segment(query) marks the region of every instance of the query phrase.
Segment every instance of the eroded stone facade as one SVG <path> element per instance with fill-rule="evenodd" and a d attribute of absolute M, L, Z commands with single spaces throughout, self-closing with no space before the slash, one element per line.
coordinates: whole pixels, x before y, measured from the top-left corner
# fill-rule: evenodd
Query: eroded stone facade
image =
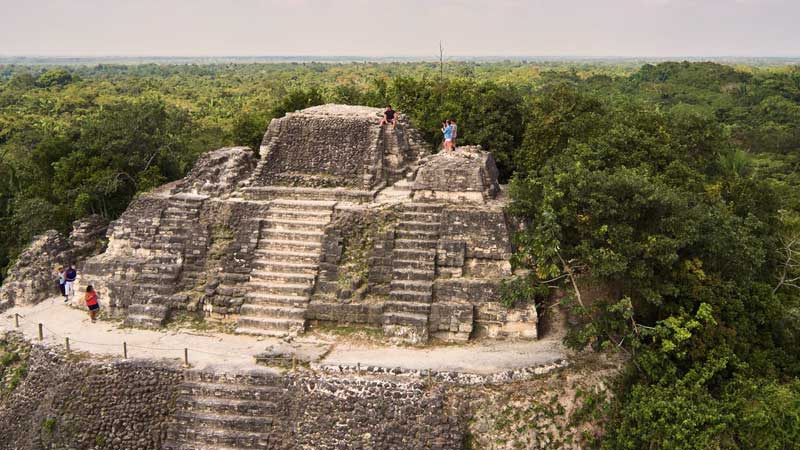
<path fill-rule="evenodd" d="M 0 312 L 14 305 L 34 304 L 59 294 L 57 268 L 61 266 L 76 265 L 79 272 L 83 270 L 82 261 L 88 257 L 104 250 L 104 240 L 107 224 L 102 218 L 93 215 L 74 222 L 72 231 L 67 238 L 55 230 L 50 230 L 34 238 L 32 243 L 18 258 L 0 289 Z"/>
<path fill-rule="evenodd" d="M 381 327 L 387 335 L 408 342 L 423 342 L 432 337 L 462 341 L 477 335 L 536 338 L 537 310 L 531 305 L 509 310 L 500 304 L 500 282 L 512 274 L 509 261 L 512 251 L 509 223 L 493 157 L 476 146 L 430 156 L 402 114 L 397 127 L 378 126 L 381 109 L 338 105 L 327 105 L 300 111 L 272 121 L 262 143 L 260 161 L 246 148 L 226 148 L 204 154 L 186 178 L 141 196 L 109 227 L 107 252 L 88 260 L 80 277 L 81 284 L 93 283 L 110 306 L 124 308 L 129 325 L 161 327 L 175 310 L 202 311 L 208 319 L 236 321 L 238 333 L 279 335 L 303 332 L 311 321 Z"/>

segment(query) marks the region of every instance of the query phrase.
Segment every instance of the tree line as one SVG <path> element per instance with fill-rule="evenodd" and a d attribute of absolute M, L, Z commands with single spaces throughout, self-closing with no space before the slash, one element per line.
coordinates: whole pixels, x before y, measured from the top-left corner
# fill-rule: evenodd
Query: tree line
<path fill-rule="evenodd" d="M 602 432 L 587 439 L 594 448 L 621 449 L 790 449 L 800 441 L 800 173 L 800 67 L 733 67 L 712 63 L 671 62 L 637 67 L 563 63 L 544 66 L 521 62 L 449 63 L 444 77 L 433 63 L 156 65 L 72 67 L 0 66 L 0 266 L 7 267 L 32 236 L 50 228 L 65 230 L 73 219 L 94 213 L 115 219 L 136 195 L 184 175 L 201 152 L 227 145 L 257 146 L 270 119 L 298 109 L 328 102 L 382 106 L 389 103 L 409 117 L 432 147 L 438 145 L 441 119 L 458 118 L 460 144 L 479 144 L 493 152 L 512 199 L 510 211 L 529 225 L 516 238 L 515 266 L 529 270 L 528 275 L 508 282 L 508 301 L 544 301 L 553 282 L 569 293 L 563 301 L 579 321 L 567 338 L 572 347 L 627 354 L 626 370 L 607 391 L 597 391 L 579 416 L 600 424 Z M 603 295 L 586 296 L 593 285 L 602 286 Z"/>

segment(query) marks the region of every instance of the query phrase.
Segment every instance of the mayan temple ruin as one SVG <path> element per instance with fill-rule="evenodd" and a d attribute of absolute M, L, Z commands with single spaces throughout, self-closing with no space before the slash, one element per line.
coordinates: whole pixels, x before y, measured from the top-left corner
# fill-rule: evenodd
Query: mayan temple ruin
<path fill-rule="evenodd" d="M 236 321 L 236 333 L 277 336 L 302 333 L 312 322 L 381 326 L 386 335 L 407 342 L 424 342 L 432 337 L 463 342 L 472 336 L 536 338 L 538 321 L 534 307 L 511 311 L 499 303 L 501 281 L 510 275 L 511 227 L 503 209 L 506 200 L 497 182 L 497 170 L 492 156 L 478 147 L 463 147 L 454 152 L 432 155 L 410 124 L 402 117 L 396 128 L 378 125 L 382 109 L 328 104 L 292 113 L 271 122 L 260 146 L 260 159 L 247 147 L 224 148 L 204 154 L 187 177 L 137 198 L 123 215 L 109 226 L 107 251 L 86 261 L 79 283 L 92 283 L 107 295 L 110 305 L 125 312 L 125 324 L 141 327 L 160 327 L 177 311 L 204 311 L 207 320 Z"/>
<path fill-rule="evenodd" d="M 509 396 L 558 395 L 567 399 L 596 382 L 596 372 L 580 379 L 580 388 L 562 395 L 557 371 L 570 364 L 559 333 L 541 327 L 533 302 L 509 308 L 501 300 L 502 283 L 511 277 L 512 233 L 517 225 L 505 212 L 506 200 L 492 155 L 476 146 L 434 154 L 402 115 L 396 127 L 378 125 L 382 109 L 332 104 L 304 109 L 270 121 L 258 155 L 247 147 L 224 148 L 203 154 L 186 177 L 137 197 L 119 219 L 108 224 L 96 215 L 76 222 L 68 238 L 53 230 L 39 236 L 18 260 L 0 291 L 0 311 L 5 310 L 0 352 L 15 349 L 31 374 L 5 403 L 0 400 L 0 432 L 13 437 L 3 449 L 43 449 L 41 442 L 64 443 L 64 448 L 210 450 L 259 449 L 301 449 L 462 450 L 476 432 L 483 442 L 500 442 L 509 432 L 493 432 Z M 77 264 L 77 293 L 91 283 L 99 293 L 105 312 L 99 323 L 89 323 L 79 297 L 66 304 L 51 291 L 53 265 Z M 562 416 L 519 422 L 538 424 L 529 439 L 545 449 Z M 86 388 L 76 392 L 73 380 L 85 380 Z"/>

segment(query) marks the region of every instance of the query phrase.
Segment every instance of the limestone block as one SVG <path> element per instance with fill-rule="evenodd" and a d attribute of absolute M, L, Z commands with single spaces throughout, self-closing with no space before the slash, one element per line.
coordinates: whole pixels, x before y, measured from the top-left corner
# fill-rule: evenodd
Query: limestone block
<path fill-rule="evenodd" d="M 481 258 L 503 260 L 508 260 L 511 255 L 511 245 L 510 232 L 503 210 L 472 208 L 460 206 L 448 206 L 443 209 L 440 229 L 441 241 L 462 241 L 466 243 L 465 254 L 466 258 Z"/>
<path fill-rule="evenodd" d="M 491 154 L 477 147 L 462 147 L 452 152 L 441 152 L 426 159 L 419 168 L 413 186 L 415 200 L 430 199 L 449 201 L 463 200 L 481 203 L 486 199 L 494 198 L 499 191 L 497 167 Z"/>

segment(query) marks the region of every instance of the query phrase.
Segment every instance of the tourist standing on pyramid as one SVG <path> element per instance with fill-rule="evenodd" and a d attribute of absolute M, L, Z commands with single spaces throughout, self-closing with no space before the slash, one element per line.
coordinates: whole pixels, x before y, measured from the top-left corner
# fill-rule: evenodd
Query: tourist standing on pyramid
<path fill-rule="evenodd" d="M 452 128 L 452 149 L 455 149 L 457 146 L 456 142 L 457 134 L 457 125 L 455 120 L 454 119 L 450 119 L 450 124 Z"/>
<path fill-rule="evenodd" d="M 74 288 L 74 283 L 77 277 L 77 271 L 74 266 L 75 265 L 70 265 L 68 269 L 66 270 L 65 275 L 65 295 L 68 299 L 74 296 L 75 293 Z"/>
<path fill-rule="evenodd" d="M 84 302 L 89 310 L 89 316 L 92 323 L 96 322 L 96 317 L 99 310 L 99 305 L 98 296 L 92 285 L 87 285 L 86 292 L 84 298 Z"/>
<path fill-rule="evenodd" d="M 449 120 L 443 121 L 443 126 L 442 131 L 444 135 L 444 151 L 451 151 L 453 147 L 452 148 L 453 142 L 453 135 L 452 137 L 453 128 Z"/>
<path fill-rule="evenodd" d="M 63 302 L 67 303 L 68 299 L 66 292 L 66 277 L 65 272 L 63 266 L 59 266 L 57 270 L 59 289 L 61 294 L 64 298 Z"/>
<path fill-rule="evenodd" d="M 382 119 L 379 126 L 383 126 L 385 124 L 391 124 L 393 129 L 396 125 L 396 112 L 393 110 L 391 105 L 387 105 Z"/>

